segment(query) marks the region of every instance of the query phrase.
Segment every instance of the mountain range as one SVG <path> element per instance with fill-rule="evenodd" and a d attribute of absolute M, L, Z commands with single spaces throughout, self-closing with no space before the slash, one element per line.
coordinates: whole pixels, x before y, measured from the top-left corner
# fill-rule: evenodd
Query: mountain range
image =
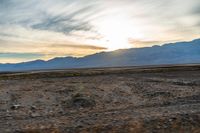
<path fill-rule="evenodd" d="M 71 57 L 66 57 L 56 58 L 46 61 L 41 60 L 37 60 L 29 62 L 18 63 L 14 64 L 0 64 L 0 70 L 1 72 L 10 71 L 21 71 L 34 70 L 57 69 L 78 68 L 82 68 L 105 67 L 112 67 L 135 66 L 152 65 L 171 64 L 183 64 L 196 63 L 200 63 L 200 39 L 198 39 L 188 42 L 181 42 L 165 44 L 161 46 L 156 46 L 140 48 L 125 49 L 113 51 L 111 52 L 103 52 L 79 58 Z"/>

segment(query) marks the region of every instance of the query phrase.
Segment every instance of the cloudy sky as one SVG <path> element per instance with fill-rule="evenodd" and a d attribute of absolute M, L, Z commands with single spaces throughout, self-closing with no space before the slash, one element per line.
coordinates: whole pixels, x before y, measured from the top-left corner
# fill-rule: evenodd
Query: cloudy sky
<path fill-rule="evenodd" d="M 80 57 L 102 51 L 108 51 L 125 48 L 142 47 L 157 45 L 169 42 L 186 41 L 192 40 L 196 38 L 200 38 L 200 0 L 0 0 L 0 63 L 9 63 L 27 61 L 38 59 L 42 59 L 47 60 L 55 57 L 66 56 L 71 56 Z"/>

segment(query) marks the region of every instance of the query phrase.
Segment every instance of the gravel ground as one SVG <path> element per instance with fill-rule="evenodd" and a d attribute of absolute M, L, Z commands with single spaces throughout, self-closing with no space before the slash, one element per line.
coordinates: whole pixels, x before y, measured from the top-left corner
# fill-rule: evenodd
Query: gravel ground
<path fill-rule="evenodd" d="M 164 132 L 177 133 L 200 133 L 200 66 L 196 65 L 176 66 L 158 67 L 138 68 L 131 67 L 123 68 L 109 68 L 87 69 L 62 70 L 54 71 L 27 72 L 19 73 L 4 73 L 0 74 L 0 133 L 75 133 L 79 132 L 100 133 L 105 133 L 109 132 L 118 133 L 160 133 Z"/>

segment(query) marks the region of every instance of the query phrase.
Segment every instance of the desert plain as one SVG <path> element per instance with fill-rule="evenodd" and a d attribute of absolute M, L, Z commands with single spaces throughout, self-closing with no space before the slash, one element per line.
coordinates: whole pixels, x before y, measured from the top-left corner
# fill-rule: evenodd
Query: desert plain
<path fill-rule="evenodd" d="M 176 65 L 137 67 L 100 68 L 82 69 L 55 70 L 41 71 L 11 72 L 5 72 L 0 74 L 0 133 L 76 133 L 80 132 L 85 133 L 163 133 L 200 133 L 200 65 L 193 64 L 191 65 Z"/>

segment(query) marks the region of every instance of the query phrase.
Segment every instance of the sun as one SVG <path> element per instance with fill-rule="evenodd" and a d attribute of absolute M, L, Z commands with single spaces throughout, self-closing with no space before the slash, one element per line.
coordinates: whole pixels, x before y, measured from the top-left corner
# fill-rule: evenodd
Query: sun
<path fill-rule="evenodd" d="M 133 31 L 133 26 L 128 18 L 119 16 L 110 16 L 105 18 L 101 21 L 98 24 L 98 31 L 103 37 L 105 44 L 106 42 L 106 47 L 107 47 L 109 51 L 120 49 L 122 49 L 131 48 L 132 46 L 128 41 L 131 36 L 134 35 Z"/>

